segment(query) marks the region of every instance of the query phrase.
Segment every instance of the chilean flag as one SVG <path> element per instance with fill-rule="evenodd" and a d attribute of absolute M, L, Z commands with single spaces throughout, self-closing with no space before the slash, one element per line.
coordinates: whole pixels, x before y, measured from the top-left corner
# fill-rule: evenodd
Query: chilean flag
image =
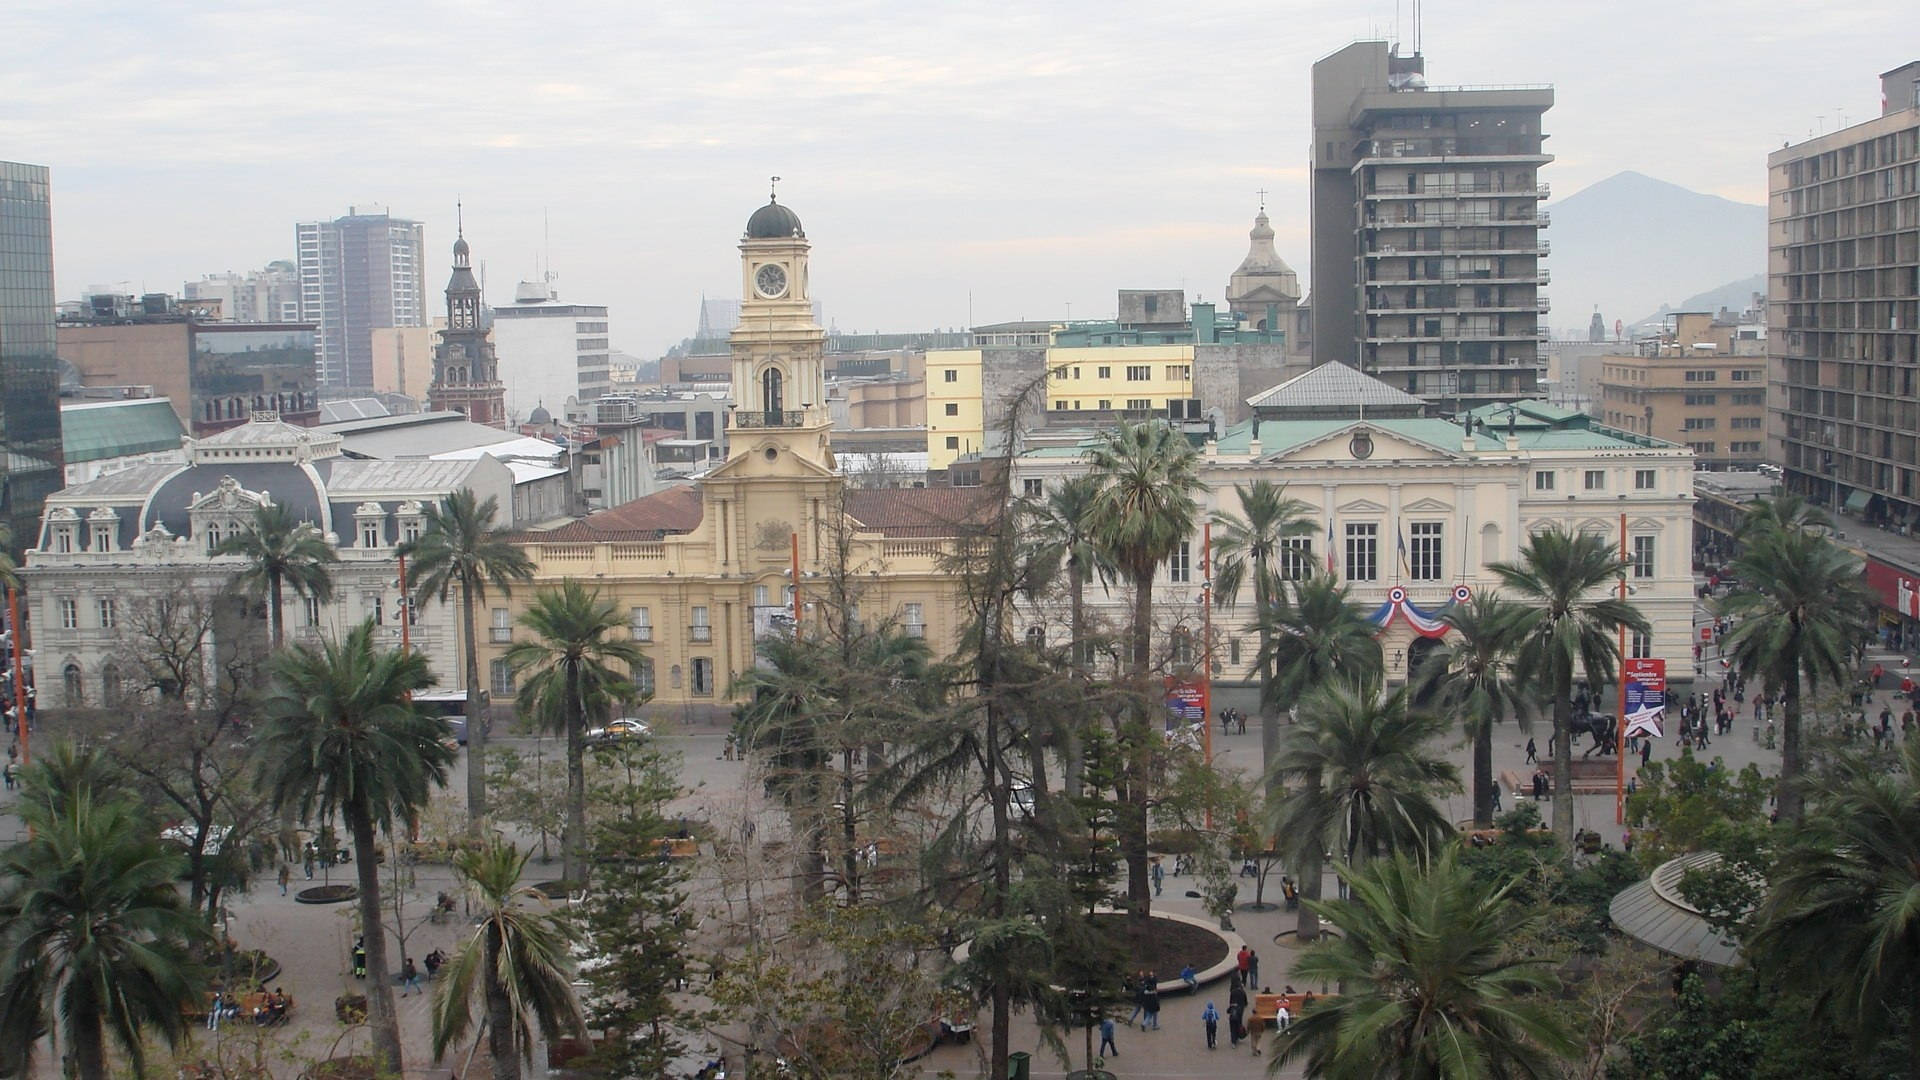
<path fill-rule="evenodd" d="M 1326 538 L 1326 570 L 1329 575 L 1336 575 L 1335 541 L 1332 521 L 1329 517 Z"/>

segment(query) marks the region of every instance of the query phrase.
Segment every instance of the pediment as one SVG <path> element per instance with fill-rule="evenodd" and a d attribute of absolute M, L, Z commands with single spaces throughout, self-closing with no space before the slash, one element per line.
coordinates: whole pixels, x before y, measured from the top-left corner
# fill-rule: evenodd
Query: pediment
<path fill-rule="evenodd" d="M 820 478 L 837 476 L 834 470 L 815 461 L 781 441 L 769 438 L 755 441 L 742 452 L 737 449 L 728 460 L 707 475 L 713 479 L 779 478 Z M 773 450 L 773 457 L 768 457 L 768 450 Z"/>
<path fill-rule="evenodd" d="M 1423 497 L 1408 503 L 1404 504 L 1402 508 L 1403 512 L 1420 513 L 1451 513 L 1454 508 L 1451 504 L 1431 497 Z"/>
<path fill-rule="evenodd" d="M 1382 513 L 1386 512 L 1388 507 L 1371 499 L 1361 498 L 1336 506 L 1336 511 L 1342 514 L 1359 514 Z"/>
<path fill-rule="evenodd" d="M 1432 462 L 1457 460 L 1459 453 L 1363 420 L 1356 421 L 1292 446 L 1273 446 L 1265 456 L 1267 460 L 1302 462 L 1347 462 L 1366 461 L 1375 463 L 1392 461 L 1409 462 Z M 1364 456 L 1356 451 L 1355 441 L 1364 435 Z M 1270 425 L 1270 430 L 1284 430 L 1275 425 Z"/>

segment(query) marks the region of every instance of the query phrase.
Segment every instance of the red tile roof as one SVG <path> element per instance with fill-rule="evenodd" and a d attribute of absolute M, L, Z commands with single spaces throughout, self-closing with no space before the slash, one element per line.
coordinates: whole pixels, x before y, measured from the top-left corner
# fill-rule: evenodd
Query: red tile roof
<path fill-rule="evenodd" d="M 594 513 L 556 529 L 525 535 L 528 542 L 578 543 L 650 541 L 669 535 L 689 532 L 701 523 L 704 510 L 700 489 L 693 485 L 679 485 L 610 509 Z"/>

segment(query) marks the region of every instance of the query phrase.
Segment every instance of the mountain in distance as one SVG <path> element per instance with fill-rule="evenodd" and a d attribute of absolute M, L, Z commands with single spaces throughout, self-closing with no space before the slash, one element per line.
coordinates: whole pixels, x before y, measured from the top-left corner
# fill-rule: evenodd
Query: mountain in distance
<path fill-rule="evenodd" d="M 1553 221 L 1545 233 L 1553 248 L 1546 265 L 1552 274 L 1550 322 L 1561 335 L 1583 338 L 1596 304 L 1608 328 L 1629 314 L 1655 310 L 1682 297 L 1693 297 L 1716 283 L 1737 282 L 1766 272 L 1766 208 L 1700 193 L 1629 170 L 1609 177 L 1545 207 Z"/>
<path fill-rule="evenodd" d="M 1672 307 L 1663 303 L 1658 311 L 1642 319 L 1640 323 L 1656 323 L 1671 312 L 1717 312 L 1724 308 L 1738 314 L 1749 306 L 1755 293 L 1765 294 L 1767 277 L 1760 273 L 1689 297 Z"/>

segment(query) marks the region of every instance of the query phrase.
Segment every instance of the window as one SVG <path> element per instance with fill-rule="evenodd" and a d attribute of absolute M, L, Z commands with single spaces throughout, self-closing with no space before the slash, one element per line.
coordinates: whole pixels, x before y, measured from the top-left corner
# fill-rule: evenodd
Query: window
<path fill-rule="evenodd" d="M 1126 369 L 1126 381 L 1147 381 L 1151 379 L 1151 365 L 1129 365 Z"/>
<path fill-rule="evenodd" d="M 111 598 L 98 598 L 97 603 L 97 611 L 100 627 L 104 629 L 113 629 L 117 624 L 117 605 L 115 600 Z"/>
<path fill-rule="evenodd" d="M 1168 365 L 1166 369 L 1166 378 L 1170 381 L 1186 380 L 1191 378 L 1191 365 Z"/>
<path fill-rule="evenodd" d="M 1097 403 L 1097 408 L 1102 411 L 1106 411 L 1112 408 L 1110 399 L 1099 399 Z"/>
<path fill-rule="evenodd" d="M 714 693 L 713 664 L 711 658 L 697 657 L 690 660 L 691 680 L 690 692 L 697 696 L 709 696 Z"/>
<path fill-rule="evenodd" d="M 1656 485 L 1656 471 L 1651 469 L 1642 469 L 1635 472 L 1635 489 L 1645 491 L 1655 490 Z"/>
<path fill-rule="evenodd" d="M 1102 365 L 1097 367 L 1097 377 L 1101 379 L 1107 379 L 1111 378 L 1111 366 Z"/>
<path fill-rule="evenodd" d="M 1175 583 L 1189 583 L 1191 579 L 1191 551 L 1189 542 L 1181 542 L 1169 558 L 1168 581 Z"/>
<path fill-rule="evenodd" d="M 1044 480 L 1037 478 L 1026 478 L 1022 480 L 1024 496 L 1031 498 L 1041 497 L 1044 493 Z"/>
<path fill-rule="evenodd" d="M 946 403 L 944 407 L 945 415 L 951 417 L 957 417 L 959 411 L 957 403 Z"/>
<path fill-rule="evenodd" d="M 1717 404 L 1717 394 L 1711 393 L 1691 393 L 1683 395 L 1683 403 L 1687 406 L 1713 406 Z"/>
<path fill-rule="evenodd" d="M 654 661 L 648 657 L 643 657 L 632 666 L 632 676 L 635 689 L 642 697 L 651 698 L 656 690 L 656 682 Z"/>
<path fill-rule="evenodd" d="M 66 707 L 79 707 L 84 705 L 83 683 L 80 669 L 77 664 L 68 663 L 63 670 L 63 690 Z"/>
<path fill-rule="evenodd" d="M 1415 522 L 1410 525 L 1409 574 L 1413 581 L 1438 581 L 1443 575 L 1442 522 Z"/>
<path fill-rule="evenodd" d="M 912 637 L 925 637 L 924 609 L 921 602 L 908 602 L 903 605 L 903 622 L 907 636 Z"/>
<path fill-rule="evenodd" d="M 1037 625 L 1033 625 L 1026 628 L 1024 638 L 1028 646 L 1036 650 L 1044 649 L 1046 637 L 1044 627 Z"/>
<path fill-rule="evenodd" d="M 1711 455 L 1715 453 L 1717 445 L 1714 441 L 1707 441 L 1705 442 L 1689 442 L 1687 445 L 1690 450 L 1697 455 Z"/>
<path fill-rule="evenodd" d="M 1629 657 L 1633 659 L 1643 659 L 1652 658 L 1650 634 L 1634 630 L 1630 635 Z"/>
<path fill-rule="evenodd" d="M 1684 374 L 1684 382 L 1701 383 L 1716 382 L 1718 372 L 1711 370 L 1687 370 Z"/>
<path fill-rule="evenodd" d="M 1683 430 L 1689 431 L 1712 430 L 1716 425 L 1716 419 L 1712 417 L 1688 417 L 1683 420 Z"/>
<path fill-rule="evenodd" d="M 77 600 L 70 597 L 63 597 L 58 599 L 58 609 L 61 629 L 72 630 L 78 628 Z"/>
<path fill-rule="evenodd" d="M 1052 378 L 1056 380 L 1064 380 L 1067 378 L 1068 370 L 1066 366 L 1060 366 L 1052 369 Z"/>
<path fill-rule="evenodd" d="M 74 549 L 74 534 L 71 526 L 56 526 L 53 531 L 54 539 L 54 552 L 59 553 L 71 553 Z M 217 542 L 210 535 L 209 540 L 211 546 L 217 546 Z"/>
<path fill-rule="evenodd" d="M 1548 492 L 1555 490 L 1555 477 L 1553 472 L 1549 470 L 1538 470 L 1534 474 L 1535 491 Z"/>
<path fill-rule="evenodd" d="M 769 606 L 770 600 L 770 594 L 768 586 L 761 584 L 756 584 L 753 589 L 753 604 L 757 607 Z"/>
<path fill-rule="evenodd" d="M 419 541 L 422 531 L 422 525 L 419 518 L 407 518 L 403 520 L 402 529 L 404 542 L 411 544 Z"/>
<path fill-rule="evenodd" d="M 1655 537 L 1648 535 L 1638 535 L 1630 538 L 1632 550 L 1631 559 L 1633 577 L 1637 579 L 1648 579 L 1654 577 L 1654 563 Z"/>
<path fill-rule="evenodd" d="M 1605 491 L 1605 470 L 1585 470 L 1584 475 L 1584 489 L 1588 491 Z"/>
<path fill-rule="evenodd" d="M 957 383 L 957 370 L 953 369 L 944 369 L 943 374 L 943 381 L 947 383 Z"/>
<path fill-rule="evenodd" d="M 1763 380 L 1763 369 L 1738 369 L 1730 372 L 1730 381 L 1741 382 L 1756 382 Z"/>
<path fill-rule="evenodd" d="M 1730 428 L 1737 430 L 1756 430 L 1763 427 L 1763 417 L 1735 417 L 1730 419 Z"/>
<path fill-rule="evenodd" d="M 1729 452 L 1737 454 L 1761 453 L 1763 444 L 1758 441 L 1734 441 L 1729 443 Z"/>
<path fill-rule="evenodd" d="M 1345 548 L 1346 578 L 1351 581 L 1373 581 L 1377 579 L 1377 524 L 1349 524 L 1345 526 Z"/>
<path fill-rule="evenodd" d="M 1183 667 L 1191 666 L 1194 662 L 1195 651 L 1192 632 L 1183 626 L 1175 628 L 1171 636 L 1171 658 L 1174 664 Z"/>
<path fill-rule="evenodd" d="M 1764 404 L 1764 394 L 1760 392 L 1740 392 L 1731 395 L 1731 404 L 1738 406 L 1756 406 Z"/>
<path fill-rule="evenodd" d="M 106 663 L 101 669 L 102 705 L 111 708 L 120 704 L 122 695 L 122 686 L 119 671 L 112 663 Z"/>
<path fill-rule="evenodd" d="M 372 520 L 363 520 L 360 524 L 360 547 L 365 548 L 374 548 L 380 546 L 380 527 L 379 522 Z"/>
<path fill-rule="evenodd" d="M 711 629 L 708 608 L 703 605 L 696 605 L 691 608 L 691 640 L 697 642 L 706 642 L 711 641 Z"/>
<path fill-rule="evenodd" d="M 945 448 L 951 450 L 957 450 L 959 447 L 959 438 L 956 436 L 948 436 L 945 440 Z"/>
<path fill-rule="evenodd" d="M 320 624 L 320 602 L 317 597 L 308 595 L 302 598 L 304 602 L 305 618 L 305 626 L 316 627 Z"/>
<path fill-rule="evenodd" d="M 504 658 L 495 658 L 490 661 L 490 692 L 495 699 L 503 699 L 515 695 L 517 691 L 513 669 Z"/>
<path fill-rule="evenodd" d="M 1141 411 L 1151 410 L 1153 408 L 1151 399 L 1127 399 L 1126 407 L 1128 410 Z"/>
<path fill-rule="evenodd" d="M 1228 639 L 1228 661 L 1231 665 L 1238 666 L 1242 664 L 1242 640 L 1236 636 Z"/>
<path fill-rule="evenodd" d="M 384 625 L 386 621 L 382 594 L 378 593 L 363 593 L 363 608 L 367 613 L 366 617 L 371 619 L 374 625 Z"/>
<path fill-rule="evenodd" d="M 96 552 L 112 552 L 114 545 L 114 529 L 111 524 L 97 523 L 92 526 L 92 536 L 91 547 Z"/>
<path fill-rule="evenodd" d="M 491 608 L 491 617 L 490 640 L 495 643 L 504 643 L 513 641 L 512 619 L 510 609 L 502 607 Z"/>
<path fill-rule="evenodd" d="M 629 625 L 633 640 L 643 642 L 651 642 L 653 638 L 653 632 L 650 615 L 650 608 L 643 606 L 630 607 Z"/>
<path fill-rule="evenodd" d="M 1310 538 L 1295 537 L 1283 539 L 1279 551 L 1279 571 L 1284 580 L 1295 581 L 1302 580 L 1311 572 L 1314 565 L 1312 542 Z"/>

